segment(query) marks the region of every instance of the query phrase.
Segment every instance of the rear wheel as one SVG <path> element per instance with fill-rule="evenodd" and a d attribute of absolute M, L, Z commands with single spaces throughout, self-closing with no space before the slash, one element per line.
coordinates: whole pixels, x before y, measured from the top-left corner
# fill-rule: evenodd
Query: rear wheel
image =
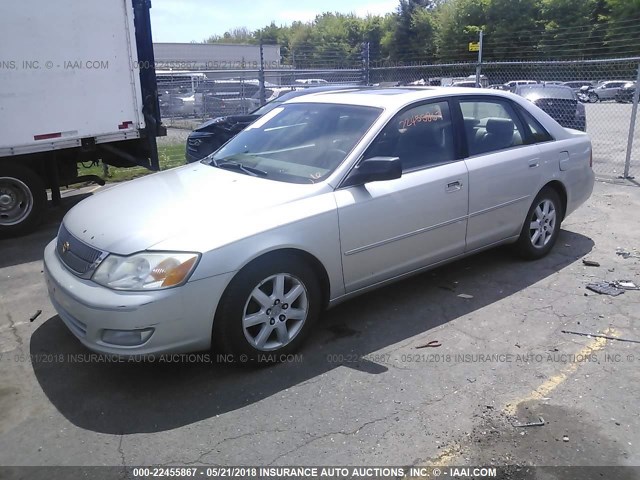
<path fill-rule="evenodd" d="M 242 361 L 252 363 L 268 358 L 267 363 L 277 361 L 284 355 L 294 352 L 300 347 L 321 312 L 321 290 L 314 271 L 303 259 L 293 256 L 276 255 L 260 259 L 239 272 L 229 285 L 222 299 L 214 320 L 213 341 L 220 350 L 237 355 L 246 355 Z"/>
<path fill-rule="evenodd" d="M 543 257 L 548 254 L 557 240 L 559 234 L 563 211 L 563 207 L 557 192 L 551 188 L 545 187 L 538 195 L 531 206 L 529 210 L 519 238 L 515 246 L 518 253 L 523 257 L 527 259 L 538 259 Z"/>
<path fill-rule="evenodd" d="M 39 224 L 46 206 L 47 200 L 45 187 L 41 178 L 29 168 L 13 164 L 0 167 L 0 237 L 12 236 L 25 234 L 33 230 Z"/>

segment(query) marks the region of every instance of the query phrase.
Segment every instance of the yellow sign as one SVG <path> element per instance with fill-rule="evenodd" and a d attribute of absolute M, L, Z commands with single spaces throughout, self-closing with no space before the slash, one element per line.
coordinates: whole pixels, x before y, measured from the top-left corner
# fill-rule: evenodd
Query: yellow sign
<path fill-rule="evenodd" d="M 468 48 L 470 52 L 476 52 L 480 50 L 480 46 L 479 42 L 471 42 L 468 44 Z"/>

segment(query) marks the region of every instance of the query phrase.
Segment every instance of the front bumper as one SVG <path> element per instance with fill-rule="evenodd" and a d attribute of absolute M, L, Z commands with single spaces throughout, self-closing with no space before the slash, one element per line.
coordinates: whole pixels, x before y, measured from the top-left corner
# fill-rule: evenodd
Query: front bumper
<path fill-rule="evenodd" d="M 218 302 L 233 274 L 225 274 L 187 283 L 179 287 L 157 291 L 127 292 L 112 290 L 76 276 L 61 263 L 55 250 L 55 239 L 44 250 L 44 273 L 51 302 L 66 326 L 87 348 L 100 353 L 124 356 L 136 356 L 167 353 L 180 353 L 208 349 L 211 344 L 212 325 Z M 106 330 L 129 332 L 138 330 L 149 331 L 153 333 L 141 344 L 132 346 L 118 345 L 104 340 Z"/>

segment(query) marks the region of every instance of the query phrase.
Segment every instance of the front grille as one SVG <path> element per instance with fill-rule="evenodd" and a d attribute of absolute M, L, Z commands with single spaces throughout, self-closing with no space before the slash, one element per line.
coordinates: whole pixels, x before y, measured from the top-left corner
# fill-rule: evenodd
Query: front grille
<path fill-rule="evenodd" d="M 105 253 L 92 247 L 84 243 L 71 235 L 63 224 L 58 233 L 56 250 L 61 261 L 73 272 L 79 276 L 83 277 L 91 274 L 92 270 L 96 263 Z"/>

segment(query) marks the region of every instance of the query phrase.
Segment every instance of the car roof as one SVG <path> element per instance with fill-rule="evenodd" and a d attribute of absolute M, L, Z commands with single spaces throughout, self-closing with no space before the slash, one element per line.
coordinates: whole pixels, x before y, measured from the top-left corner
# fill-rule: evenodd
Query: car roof
<path fill-rule="evenodd" d="M 394 108 L 415 101 L 446 96 L 465 95 L 476 95 L 499 96 L 513 98 L 510 93 L 497 90 L 487 90 L 463 87 L 421 87 L 406 86 L 400 87 L 363 88 L 352 90 L 319 93 L 292 99 L 286 103 L 306 103 L 310 102 L 344 104 L 385 108 Z"/>

